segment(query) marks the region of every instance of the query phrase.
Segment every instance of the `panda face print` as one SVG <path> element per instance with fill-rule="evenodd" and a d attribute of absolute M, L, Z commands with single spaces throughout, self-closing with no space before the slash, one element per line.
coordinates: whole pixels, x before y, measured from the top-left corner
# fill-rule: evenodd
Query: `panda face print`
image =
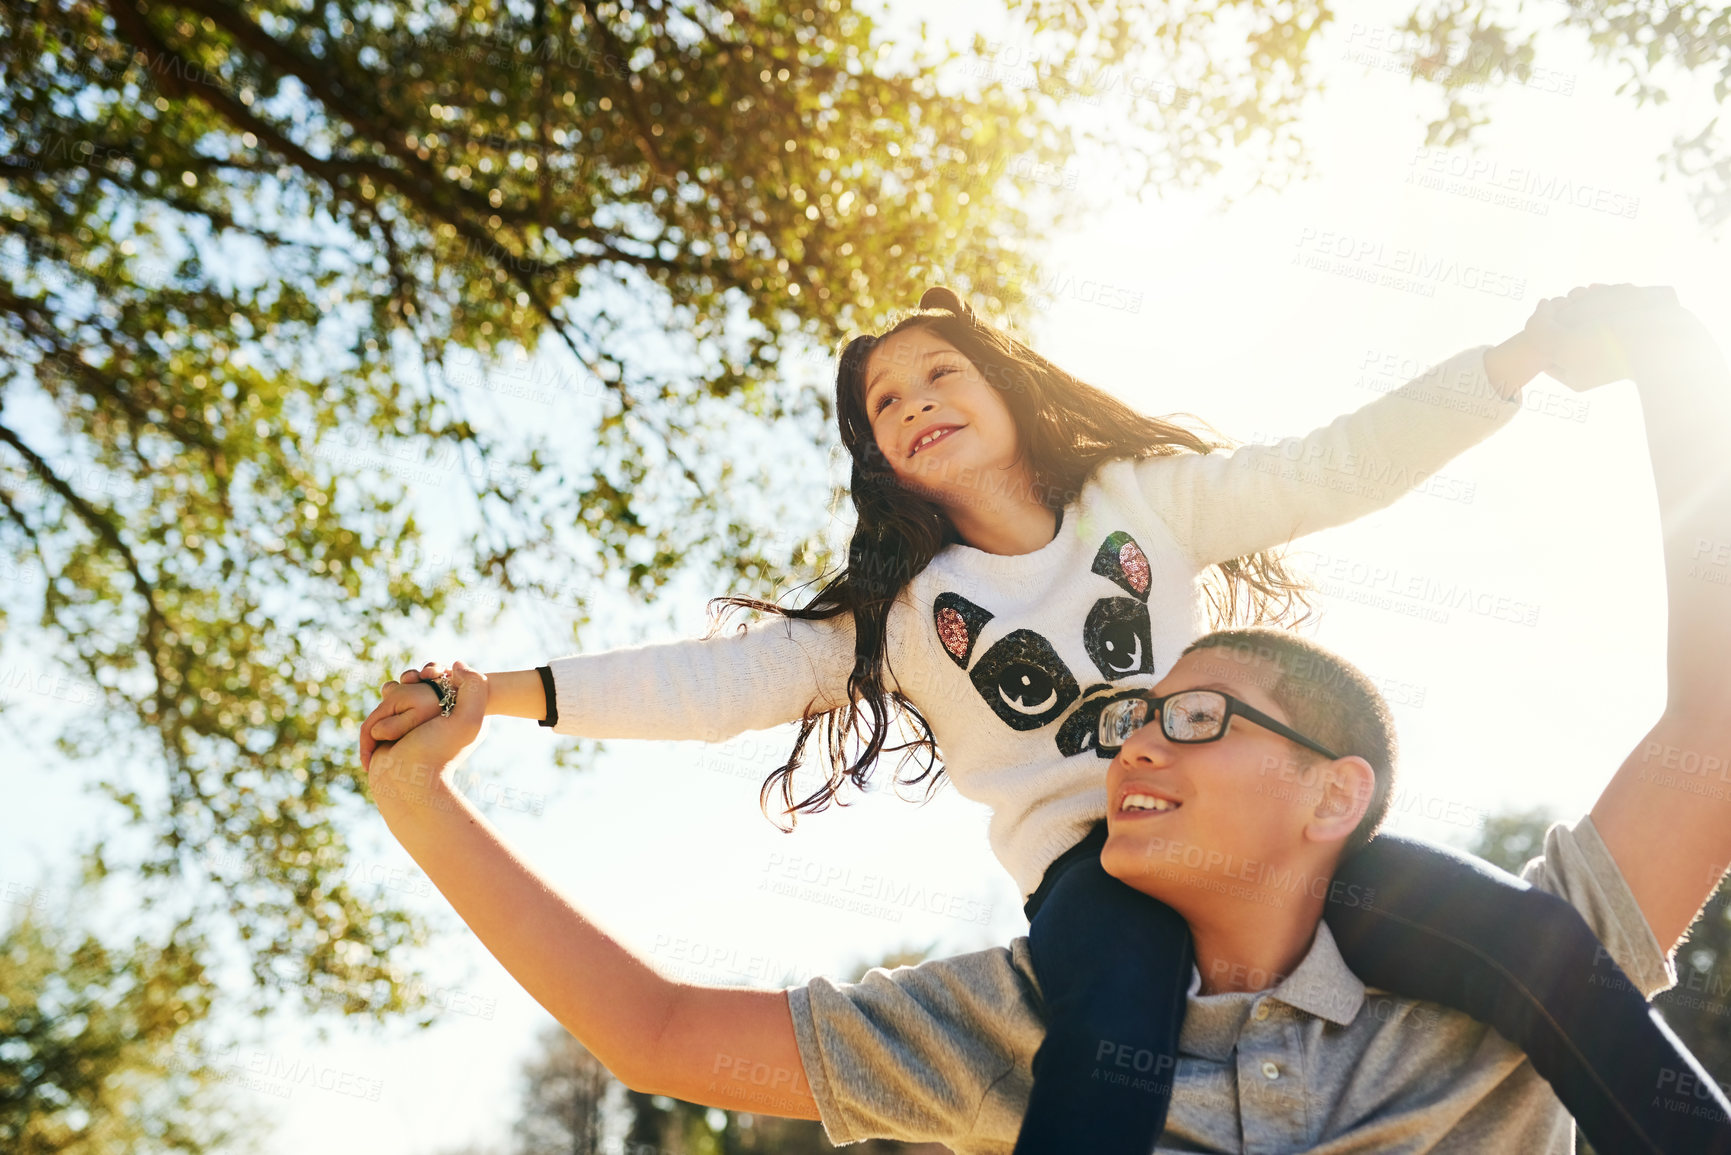
<path fill-rule="evenodd" d="M 1030 731 L 1051 724 L 1085 696 L 1077 679 L 1049 641 L 1033 629 L 1016 629 L 1000 638 L 973 662 L 975 645 L 994 614 L 957 593 L 944 592 L 934 600 L 934 623 L 941 644 L 958 666 L 966 670 L 975 689 L 1000 720 L 1016 731 Z M 1055 742 L 1067 757 L 1093 746 L 1100 710 L 1123 693 L 1093 697 L 1124 678 L 1152 672 L 1151 629 L 1147 610 L 1150 576 L 1147 559 L 1130 535 L 1120 531 L 1105 538 L 1090 569 L 1133 596 L 1105 596 L 1094 602 L 1081 625 L 1083 648 L 1105 683 L 1091 686 L 1081 708 L 1060 727 Z"/>
<path fill-rule="evenodd" d="M 970 674 L 971 681 L 1001 720 L 1019 732 L 1036 729 L 1055 719 L 1076 700 L 1080 692 L 1076 680 L 1045 638 L 1030 630 L 1022 629 L 1005 636 L 990 648 Z"/>
<path fill-rule="evenodd" d="M 1083 638 L 1089 657 L 1108 680 L 1114 680 L 1140 673 L 1151 673 L 1150 622 L 1145 604 L 1129 598 L 1111 597 L 1099 599 L 1091 609 L 1085 624 Z"/>

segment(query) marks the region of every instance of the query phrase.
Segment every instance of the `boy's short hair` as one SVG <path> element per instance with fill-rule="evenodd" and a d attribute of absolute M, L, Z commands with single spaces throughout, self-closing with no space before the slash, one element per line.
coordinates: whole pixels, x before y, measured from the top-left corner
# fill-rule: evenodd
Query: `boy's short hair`
<path fill-rule="evenodd" d="M 1375 773 L 1375 785 L 1368 810 L 1344 844 L 1343 854 L 1349 854 L 1366 844 L 1385 821 L 1390 805 L 1397 765 L 1397 738 L 1387 702 L 1364 672 L 1335 653 L 1296 633 L 1267 627 L 1248 627 L 1213 631 L 1186 646 L 1182 656 L 1203 649 L 1224 651 L 1246 669 L 1232 672 L 1240 680 L 1250 675 L 1249 666 L 1259 660 L 1277 672 L 1260 687 L 1284 710 L 1294 728 L 1340 754 L 1364 757 Z M 1294 745 L 1308 765 L 1322 759 L 1322 754 Z"/>

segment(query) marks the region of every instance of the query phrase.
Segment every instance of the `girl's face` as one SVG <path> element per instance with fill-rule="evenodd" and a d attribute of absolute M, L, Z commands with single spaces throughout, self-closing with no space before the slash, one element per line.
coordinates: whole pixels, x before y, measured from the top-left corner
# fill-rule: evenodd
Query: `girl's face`
<path fill-rule="evenodd" d="M 926 326 L 912 326 L 878 344 L 866 361 L 864 402 L 875 440 L 897 477 L 944 507 L 962 504 L 990 493 L 1004 494 L 1004 483 L 1026 477 L 1015 421 L 1000 393 L 961 352 Z"/>

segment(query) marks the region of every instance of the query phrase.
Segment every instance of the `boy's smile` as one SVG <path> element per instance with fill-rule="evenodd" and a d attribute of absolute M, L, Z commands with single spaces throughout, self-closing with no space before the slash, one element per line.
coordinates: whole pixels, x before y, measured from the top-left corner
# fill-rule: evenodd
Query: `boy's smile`
<path fill-rule="evenodd" d="M 1121 820 L 1130 820 L 1149 815 L 1170 814 L 1181 808 L 1182 802 L 1160 792 L 1150 785 L 1137 782 L 1132 782 L 1124 786 L 1118 805 L 1114 808 Z"/>

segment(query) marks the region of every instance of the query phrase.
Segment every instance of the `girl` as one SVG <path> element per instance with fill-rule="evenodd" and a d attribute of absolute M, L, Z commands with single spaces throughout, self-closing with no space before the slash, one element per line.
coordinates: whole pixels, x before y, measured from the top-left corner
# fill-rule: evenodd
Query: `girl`
<path fill-rule="evenodd" d="M 798 719 L 801 725 L 789 759 L 763 783 L 762 804 L 779 788 L 785 813 L 822 810 L 849 781 L 862 788 L 883 752 L 925 761 L 913 784 L 934 775 L 937 755 L 961 794 L 991 807 L 990 845 L 1027 897 L 1030 945 L 1049 1024 L 1016 1154 L 1149 1152 L 1163 1128 L 1192 963 L 1187 925 L 1168 907 L 1112 878 L 1101 868 L 1107 751 L 1097 745 L 1101 709 L 1160 680 L 1187 642 L 1238 617 L 1274 624 L 1308 603 L 1273 548 L 1375 510 L 1514 417 L 1523 385 L 1552 361 L 1554 302 L 1542 303 L 1521 333 L 1496 347 L 1470 347 L 1394 392 L 1298 440 L 1239 449 L 1127 408 L 978 318 L 950 289 L 937 287 L 887 333 L 850 340 L 840 355 L 835 400 L 858 515 L 845 570 L 800 609 L 739 597 L 721 601 L 775 616 L 728 635 L 555 659 L 534 671 L 492 674 L 488 712 L 532 718 L 572 736 L 716 740 Z M 1377 904 L 1331 905 L 1327 916 L 1346 960 L 1370 985 L 1466 1010 L 1527 1050 L 1599 1152 L 1707 1149 L 1700 1123 L 1670 1118 L 1621 1088 L 1629 1070 L 1689 1069 L 1639 996 L 1611 1007 L 1557 991 L 1554 975 L 1610 977 L 1591 933 L 1570 906 L 1420 842 L 1374 837 L 1340 872 Z M 437 713 L 448 691 L 414 686 L 438 673 L 431 664 L 391 685 L 362 728 L 362 758 Z M 1415 925 L 1471 944 L 1484 965 L 1441 975 L 1425 966 Z M 1096 1076 L 1102 1044 L 1149 1055 L 1138 1091 Z M 796 803 L 793 775 L 820 726 L 828 779 Z M 1532 960 L 1495 933 L 1507 924 L 1567 951 Z M 915 742 L 888 744 L 898 713 L 917 729 Z"/>

